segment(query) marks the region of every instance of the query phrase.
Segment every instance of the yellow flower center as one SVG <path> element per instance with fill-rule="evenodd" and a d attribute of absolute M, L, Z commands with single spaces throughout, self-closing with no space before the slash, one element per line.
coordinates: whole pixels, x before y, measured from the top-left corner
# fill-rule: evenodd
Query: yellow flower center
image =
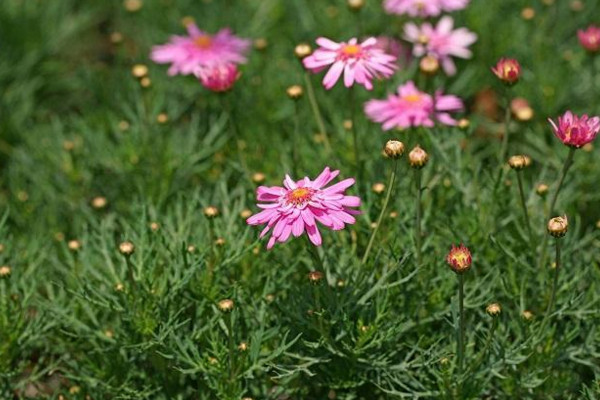
<path fill-rule="evenodd" d="M 361 52 L 361 47 L 358 45 L 347 45 L 343 47 L 342 52 L 346 55 L 350 56 L 354 56 Z"/>
<path fill-rule="evenodd" d="M 452 257 L 455 262 L 458 266 L 463 267 L 467 265 L 468 261 L 468 257 L 466 253 L 459 251 L 460 252 L 456 252 Z"/>
<path fill-rule="evenodd" d="M 288 193 L 287 198 L 287 202 L 292 204 L 297 205 L 303 204 L 310 200 L 313 192 L 310 188 L 297 188 Z"/>
<path fill-rule="evenodd" d="M 421 96 L 418 94 L 409 94 L 411 95 L 404 96 L 403 99 L 404 100 L 410 103 L 415 103 L 420 101 L 421 100 Z"/>
<path fill-rule="evenodd" d="M 194 44 L 203 49 L 206 49 L 210 47 L 212 43 L 212 38 L 208 35 L 201 35 L 194 39 Z"/>

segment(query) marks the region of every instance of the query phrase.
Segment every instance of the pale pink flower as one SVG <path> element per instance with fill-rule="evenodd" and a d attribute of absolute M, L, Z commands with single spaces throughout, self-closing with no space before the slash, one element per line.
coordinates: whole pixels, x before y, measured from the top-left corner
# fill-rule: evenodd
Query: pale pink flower
<path fill-rule="evenodd" d="M 373 121 L 382 124 L 382 130 L 389 130 L 396 127 L 402 129 L 419 126 L 433 127 L 436 121 L 445 125 L 454 126 L 457 122 L 449 113 L 463 110 L 463 101 L 455 95 L 445 95 L 440 91 L 435 92 L 435 98 L 429 94 L 419 90 L 411 80 L 399 87 L 396 94 L 391 94 L 384 100 L 370 100 L 365 105 L 365 114 Z"/>
<path fill-rule="evenodd" d="M 586 30 L 578 30 L 577 34 L 580 43 L 587 51 L 592 52 L 598 52 L 600 49 L 600 27 L 594 25 L 590 25 Z"/>
<path fill-rule="evenodd" d="M 558 125 L 550 117 L 548 120 L 552 126 L 556 137 L 566 145 L 572 147 L 579 148 L 593 141 L 600 130 L 600 117 L 596 116 L 590 118 L 585 114 L 580 117 L 574 114 L 570 111 L 567 111 L 562 117 L 558 117 Z"/>
<path fill-rule="evenodd" d="M 215 92 L 225 92 L 232 88 L 236 80 L 239 78 L 240 74 L 236 65 L 232 63 L 228 63 L 224 64 L 219 64 L 202 67 L 198 67 L 194 73 L 204 87 Z"/>
<path fill-rule="evenodd" d="M 233 35 L 229 29 L 222 29 L 213 36 L 198 29 L 194 23 L 187 25 L 188 36 L 173 36 L 169 43 L 152 47 L 151 59 L 157 63 L 166 63 L 171 65 L 168 71 L 169 75 L 188 75 L 194 73 L 197 68 L 226 63 L 233 63 L 237 64 L 246 62 L 246 54 L 251 44 L 249 40 L 243 39 Z"/>
<path fill-rule="evenodd" d="M 449 12 L 462 9 L 466 7 L 470 0 L 384 0 L 384 8 L 387 13 L 402 15 L 407 14 L 413 17 L 428 17 L 437 16 L 444 12 Z"/>
<path fill-rule="evenodd" d="M 320 47 L 309 56 L 303 59 L 304 66 L 316 74 L 331 65 L 323 80 L 323 85 L 328 90 L 334 86 L 343 72 L 345 86 L 350 87 L 355 83 L 362 85 L 368 90 L 372 89 L 372 79 L 377 78 L 389 78 L 397 68 L 395 57 L 386 53 L 376 46 L 378 41 L 374 38 L 369 38 L 359 44 L 355 37 L 346 42 L 337 43 L 321 36 L 315 41 Z"/>
<path fill-rule="evenodd" d="M 416 57 L 421 57 L 427 55 L 433 56 L 439 60 L 445 72 L 449 75 L 454 75 L 456 72 L 456 67 L 451 57 L 465 58 L 470 58 L 472 54 L 468 47 L 477 40 L 477 35 L 465 28 L 453 29 L 454 20 L 448 16 L 444 16 L 439 21 L 435 27 L 430 23 L 423 23 L 420 27 L 413 23 L 406 24 L 404 28 L 404 39 L 414 44 L 413 53 Z"/>
<path fill-rule="evenodd" d="M 346 224 L 353 224 L 357 221 L 353 216 L 361 213 L 357 210 L 351 208 L 360 206 L 361 202 L 360 198 L 356 196 L 346 196 L 344 192 L 356 182 L 353 178 L 343 180 L 327 188 L 323 188 L 339 174 L 338 170 L 332 171 L 327 166 L 314 181 L 306 177 L 298 181 L 293 180 L 287 174 L 283 183 L 284 187 L 275 186 L 271 187 L 261 186 L 257 189 L 257 201 L 266 202 L 257 205 L 264 210 L 247 219 L 248 225 L 267 225 L 260 234 L 261 239 L 272 229 L 274 229 L 266 247 L 270 250 L 276 242 L 284 242 L 292 236 L 299 237 L 306 231 L 309 239 L 316 246 L 321 246 L 322 240 L 317 222 L 324 226 L 333 230 L 342 230 Z"/>
<path fill-rule="evenodd" d="M 404 43 L 390 36 L 379 36 L 376 38 L 377 42 L 375 47 L 380 49 L 384 52 L 395 57 L 396 57 L 398 66 L 401 68 L 405 68 L 409 63 L 412 59 L 412 52 L 410 47 Z"/>

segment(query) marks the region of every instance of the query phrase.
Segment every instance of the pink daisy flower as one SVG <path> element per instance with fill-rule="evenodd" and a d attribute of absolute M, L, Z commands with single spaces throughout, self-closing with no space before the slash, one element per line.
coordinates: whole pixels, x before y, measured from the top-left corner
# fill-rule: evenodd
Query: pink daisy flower
<path fill-rule="evenodd" d="M 226 63 L 242 63 L 246 61 L 245 55 L 250 47 L 250 41 L 233 35 L 229 29 L 222 29 L 213 36 L 200 30 L 194 23 L 187 25 L 188 36 L 173 36 L 168 44 L 153 46 L 150 57 L 154 62 L 171 64 L 168 75 L 188 75 L 194 73 L 197 68 Z"/>
<path fill-rule="evenodd" d="M 577 34 L 580 43 L 587 51 L 592 52 L 598 52 L 600 49 L 600 28 L 594 25 L 590 25 L 586 30 L 578 30 Z"/>
<path fill-rule="evenodd" d="M 438 16 L 442 11 L 449 12 L 462 9 L 466 7 L 470 0 L 384 0 L 384 8 L 387 13 L 402 15 L 407 14 L 413 17 L 429 17 Z"/>
<path fill-rule="evenodd" d="M 305 231 L 311 242 L 316 246 L 321 246 L 322 240 L 317 222 L 333 230 L 342 230 L 346 224 L 353 224 L 357 221 L 353 216 L 361 213 L 351 208 L 360 206 L 361 202 L 360 198 L 356 196 L 346 196 L 343 192 L 355 183 L 353 177 L 343 180 L 327 188 L 323 188 L 339 174 L 338 170 L 332 171 L 327 166 L 314 181 L 306 177 L 298 181 L 293 180 L 287 174 L 283 183 L 284 187 L 275 186 L 271 187 L 261 186 L 257 189 L 257 200 L 265 203 L 257 205 L 264 210 L 247 219 L 248 225 L 267 225 L 260 234 L 261 239 L 273 228 L 272 234 L 267 245 L 267 249 L 271 249 L 276 242 L 285 242 L 292 235 L 299 238 Z"/>
<path fill-rule="evenodd" d="M 389 130 L 396 127 L 402 129 L 419 126 L 433 127 L 436 120 L 445 125 L 453 126 L 458 123 L 449 113 L 463 110 L 463 101 L 455 95 L 444 95 L 441 91 L 437 91 L 434 97 L 419 90 L 411 80 L 399 87 L 396 94 L 391 94 L 384 100 L 370 100 L 365 105 L 365 112 L 369 119 L 382 125 L 382 130 Z"/>
<path fill-rule="evenodd" d="M 579 148 L 593 141 L 600 130 L 600 117 L 596 116 L 590 118 L 585 114 L 580 117 L 574 114 L 570 111 L 567 111 L 562 117 L 558 117 L 558 124 L 549 118 L 548 120 L 552 126 L 556 137 L 566 145 L 572 147 Z"/>
<path fill-rule="evenodd" d="M 372 89 L 372 78 L 389 78 L 397 68 L 395 57 L 386 53 L 376 46 L 378 41 L 374 38 L 369 38 L 359 44 L 355 37 L 346 42 L 337 43 L 321 36 L 315 41 L 320 47 L 309 56 L 303 59 L 304 66 L 316 74 L 331 65 L 323 80 L 324 87 L 328 90 L 334 86 L 343 72 L 345 86 L 350 87 L 355 83 L 362 85 L 368 90 Z"/>
<path fill-rule="evenodd" d="M 417 58 L 426 55 L 433 56 L 439 60 L 445 72 L 449 75 L 454 75 L 456 72 L 456 67 L 451 57 L 465 58 L 470 58 L 472 54 L 468 47 L 477 40 L 477 35 L 465 28 L 453 29 L 454 20 L 448 16 L 444 16 L 439 21 L 435 27 L 428 23 L 424 23 L 420 27 L 413 23 L 406 24 L 404 28 L 404 39 L 414 44 L 413 53 Z"/>
<path fill-rule="evenodd" d="M 236 65 L 232 63 L 227 63 L 225 64 L 218 64 L 213 66 L 199 67 L 194 73 L 204 87 L 215 92 L 224 92 L 230 90 L 233 86 L 236 80 L 239 78 L 240 74 Z"/>

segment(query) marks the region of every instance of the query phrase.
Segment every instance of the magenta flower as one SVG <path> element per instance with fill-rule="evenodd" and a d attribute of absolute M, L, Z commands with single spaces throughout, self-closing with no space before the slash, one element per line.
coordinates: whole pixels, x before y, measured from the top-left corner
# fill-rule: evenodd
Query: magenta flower
<path fill-rule="evenodd" d="M 580 117 L 574 114 L 570 111 L 567 111 L 562 117 L 558 117 L 558 124 L 549 118 L 548 120 L 552 126 L 556 137 L 566 145 L 572 147 L 579 148 L 593 141 L 600 130 L 600 117 L 596 116 L 590 118 L 585 114 Z"/>
<path fill-rule="evenodd" d="M 454 20 L 448 16 L 444 16 L 439 21 L 435 27 L 428 23 L 424 23 L 420 27 L 413 23 L 406 24 L 404 28 L 404 39 L 414 44 L 413 53 L 417 58 L 426 55 L 433 56 L 439 60 L 446 74 L 453 75 L 456 73 L 456 68 L 452 57 L 465 58 L 470 58 L 472 54 L 468 47 L 477 40 L 477 35 L 465 28 L 453 29 Z"/>
<path fill-rule="evenodd" d="M 590 25 L 586 30 L 578 30 L 577 34 L 580 43 L 587 51 L 592 52 L 598 52 L 600 49 L 600 28 L 594 25 Z"/>
<path fill-rule="evenodd" d="M 433 127 L 436 120 L 445 125 L 454 126 L 458 122 L 451 116 L 450 112 L 461 111 L 464 107 L 461 99 L 453 95 L 445 95 L 440 91 L 435 92 L 435 98 L 428 94 L 419 90 L 411 80 L 399 87 L 396 94 L 391 94 L 384 100 L 370 100 L 365 105 L 365 112 L 369 119 L 382 125 L 382 130 L 389 130 L 395 127 L 402 129 L 419 126 Z"/>
<path fill-rule="evenodd" d="M 521 73 L 521 68 L 520 64 L 516 59 L 508 58 L 500 58 L 495 67 L 491 68 L 492 72 L 502 81 L 510 85 L 514 84 L 520 79 Z"/>
<path fill-rule="evenodd" d="M 372 78 L 389 78 L 397 67 L 395 63 L 396 57 L 388 54 L 376 46 L 378 41 L 374 38 L 369 38 L 359 44 L 355 37 L 346 42 L 337 43 L 321 36 L 315 41 L 320 47 L 309 56 L 303 59 L 303 65 L 314 73 L 318 73 L 331 65 L 323 80 L 324 87 L 328 90 L 334 86 L 344 72 L 344 83 L 346 87 L 350 87 L 355 83 L 362 85 L 368 90 L 372 89 Z"/>
<path fill-rule="evenodd" d="M 236 80 L 239 78 L 240 74 L 236 65 L 232 63 L 228 63 L 224 64 L 217 64 L 212 66 L 198 67 L 194 73 L 204 87 L 215 92 L 225 92 L 232 88 Z"/>
<path fill-rule="evenodd" d="M 213 36 L 198 29 L 194 23 L 187 25 L 188 36 L 173 36 L 168 44 L 153 46 L 150 58 L 157 63 L 170 63 L 171 65 L 168 71 L 168 75 L 188 75 L 194 73 L 197 68 L 226 63 L 242 63 L 246 61 L 245 55 L 250 47 L 250 41 L 233 35 L 229 29 L 222 29 Z"/>
<path fill-rule="evenodd" d="M 387 13 L 402 15 L 407 14 L 413 17 L 427 17 L 438 16 L 442 11 L 449 12 L 465 8 L 468 4 L 470 0 L 384 0 L 384 8 Z"/>
<path fill-rule="evenodd" d="M 267 249 L 271 249 L 276 242 L 285 242 L 291 235 L 298 237 L 306 231 L 311 242 L 316 246 L 320 246 L 322 242 L 321 235 L 317 225 L 317 221 L 324 226 L 334 230 L 342 230 L 346 224 L 353 224 L 357 221 L 353 216 L 361 213 L 351 207 L 359 207 L 362 201 L 356 196 L 345 196 L 344 191 L 355 183 L 353 177 L 343 180 L 327 188 L 323 188 L 339 174 L 338 170 L 332 171 L 327 166 L 313 182 L 307 177 L 295 182 L 287 174 L 283 183 L 284 187 L 275 186 L 271 187 L 261 186 L 257 189 L 257 200 L 265 203 L 257 205 L 264 210 L 247 219 L 248 225 L 267 225 L 260 234 L 261 239 L 273 228 L 273 232 L 267 244 Z"/>

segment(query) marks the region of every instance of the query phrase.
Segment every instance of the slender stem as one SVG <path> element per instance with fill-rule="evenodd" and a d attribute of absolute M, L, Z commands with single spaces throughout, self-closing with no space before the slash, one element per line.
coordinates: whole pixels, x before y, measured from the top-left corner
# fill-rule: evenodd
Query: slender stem
<path fill-rule="evenodd" d="M 127 266 L 128 277 L 130 284 L 132 292 L 138 291 L 137 290 L 137 284 L 135 280 L 134 271 L 134 267 L 131 261 L 131 255 L 125 255 L 126 266 Z"/>
<path fill-rule="evenodd" d="M 329 154 L 331 151 L 331 147 L 328 135 L 320 111 L 316 98 L 310 77 L 307 71 L 305 71 L 304 77 L 306 85 L 308 97 L 314 117 L 318 126 L 319 132 L 323 137 L 326 150 Z"/>
<path fill-rule="evenodd" d="M 573 163 L 574 156 L 576 148 L 571 147 L 568 154 L 562 169 L 557 188 L 551 200 L 549 209 L 549 213 L 546 219 L 553 215 L 555 211 L 555 207 L 560 191 L 561 190 L 566 176 L 570 167 Z M 544 240 L 543 238 L 542 245 L 541 254 L 539 259 L 539 263 L 538 267 L 541 268 L 543 267 L 546 261 L 546 257 L 548 240 L 548 235 L 544 235 Z"/>
<path fill-rule="evenodd" d="M 540 334 L 542 333 L 548 321 L 551 312 L 554 306 L 555 299 L 558 283 L 559 270 L 561 266 L 561 262 L 560 239 L 556 237 L 555 242 L 555 257 L 556 265 L 554 271 L 553 281 L 549 300 L 548 304 L 544 318 L 540 327 Z"/>
<path fill-rule="evenodd" d="M 530 246 L 533 250 L 535 255 L 534 239 L 531 227 L 528 211 L 527 209 L 525 196 L 522 181 L 521 173 L 518 169 L 516 172 L 521 203 L 528 232 L 530 244 Z"/>
<path fill-rule="evenodd" d="M 459 284 L 459 327 L 457 348 L 458 362 L 459 373 L 462 373 L 464 364 L 464 336 L 465 332 L 464 313 L 464 274 L 458 274 Z"/>
<path fill-rule="evenodd" d="M 324 261 L 323 260 L 320 256 L 317 249 L 310 241 L 306 235 L 305 238 L 306 236 L 307 247 L 311 256 L 315 262 L 319 267 L 321 271 L 325 271 Z"/>
<path fill-rule="evenodd" d="M 230 386 L 233 393 L 233 386 L 235 378 L 235 349 L 233 329 L 233 315 L 232 317 L 233 312 L 229 312 L 226 316 L 225 320 L 228 332 L 228 340 L 229 370 L 229 374 Z"/>
<path fill-rule="evenodd" d="M 510 106 L 510 96 L 507 88 L 506 97 L 505 111 L 504 122 L 504 134 L 502 140 L 501 149 L 499 155 L 499 160 L 498 160 L 500 167 L 494 188 L 494 194 L 499 186 L 503 176 L 506 154 L 508 149 L 509 137 L 509 132 L 511 115 Z"/>
<path fill-rule="evenodd" d="M 298 103 L 298 101 L 294 100 L 295 117 L 294 120 L 294 129 L 293 136 L 291 142 L 292 149 L 291 150 L 292 155 L 293 169 L 296 176 L 299 167 L 298 146 L 298 140 L 300 117 L 300 113 Z"/>
<path fill-rule="evenodd" d="M 480 354 L 476 362 L 472 364 L 469 368 L 470 372 L 476 371 L 483 361 L 490 348 L 493 341 L 493 338 L 498 325 L 498 316 L 493 317 L 492 326 L 488 334 L 483 350 Z"/>
<path fill-rule="evenodd" d="M 365 252 L 362 259 L 361 264 L 365 264 L 367 260 L 369 255 L 376 236 L 378 231 L 380 227 L 388 205 L 396 178 L 396 174 L 398 162 L 396 159 L 394 162 L 388 185 L 388 190 L 381 210 L 377 220 L 376 225 L 372 233 L 370 238 Z"/>
<path fill-rule="evenodd" d="M 421 256 L 422 250 L 421 239 L 421 192 L 422 194 L 421 185 L 421 171 L 418 167 L 415 171 L 415 181 L 417 193 L 416 196 L 416 202 L 415 206 L 416 210 L 415 238 L 416 242 L 416 255 L 417 267 L 421 266 Z"/>
<path fill-rule="evenodd" d="M 363 169 L 361 164 L 359 144 L 357 131 L 355 113 L 356 115 L 356 107 L 355 90 L 353 86 L 349 90 L 349 104 L 351 119 L 353 142 L 354 152 L 354 156 L 357 174 L 358 182 L 363 182 L 362 176 L 363 174 Z"/>

